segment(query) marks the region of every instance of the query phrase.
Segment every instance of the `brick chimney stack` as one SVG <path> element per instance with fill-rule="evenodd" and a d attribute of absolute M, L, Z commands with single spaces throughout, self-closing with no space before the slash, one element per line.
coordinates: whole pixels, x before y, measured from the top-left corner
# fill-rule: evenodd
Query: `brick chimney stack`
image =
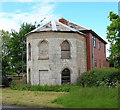
<path fill-rule="evenodd" d="M 68 26 L 68 21 L 66 19 L 62 18 L 58 20 L 60 21 L 58 22 L 60 22 Z"/>

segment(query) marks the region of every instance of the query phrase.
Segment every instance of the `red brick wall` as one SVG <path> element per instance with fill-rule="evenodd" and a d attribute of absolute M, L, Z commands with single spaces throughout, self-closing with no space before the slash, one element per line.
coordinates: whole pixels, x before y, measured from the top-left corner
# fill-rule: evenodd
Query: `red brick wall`
<path fill-rule="evenodd" d="M 98 38 L 96 38 L 96 47 L 94 48 L 94 58 L 96 58 L 97 61 L 97 68 L 99 68 L 99 60 L 101 60 L 101 68 L 102 68 L 106 66 L 106 49 L 105 49 L 105 51 L 104 51 L 104 43 L 102 41 L 100 41 L 100 46 L 101 48 L 99 49 L 98 43 L 99 44 L 99 39 Z M 105 48 L 106 48 L 106 47 Z"/>
<path fill-rule="evenodd" d="M 96 40 L 96 47 L 94 47 L 94 59 L 98 60 L 97 61 L 97 68 L 99 68 L 99 60 L 101 60 L 101 68 L 105 67 L 106 65 L 106 63 L 108 68 L 109 67 L 109 63 L 108 65 L 106 61 L 106 50 L 104 53 L 104 44 L 101 40 L 100 43 L 100 48 L 101 46 L 100 50 L 98 46 L 99 42 L 99 39 L 96 37 L 95 36 Z M 93 69 L 93 65 L 92 50 L 92 34 L 90 33 L 86 33 L 86 45 L 87 59 L 87 71 L 88 71 Z"/>
<path fill-rule="evenodd" d="M 86 45 L 87 59 L 87 71 L 92 70 L 92 37 L 91 33 L 86 33 Z"/>

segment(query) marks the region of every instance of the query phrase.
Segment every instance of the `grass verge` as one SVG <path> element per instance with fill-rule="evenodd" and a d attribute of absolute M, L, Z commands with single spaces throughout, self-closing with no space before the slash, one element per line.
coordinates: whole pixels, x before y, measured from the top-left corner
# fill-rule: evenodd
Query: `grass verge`
<path fill-rule="evenodd" d="M 60 97 L 57 99 L 56 99 L 53 101 L 51 102 L 54 103 L 59 104 L 64 106 L 68 108 L 118 108 L 118 88 L 108 88 L 102 87 L 104 88 L 100 87 L 102 88 L 91 87 L 93 88 L 77 88 L 65 96 Z"/>
<path fill-rule="evenodd" d="M 51 101 L 57 98 L 66 94 L 68 93 L 62 92 L 48 92 L 32 91 L 22 91 L 16 90 L 6 89 L 2 89 L 2 104 L 11 105 L 23 106 L 32 107 L 40 107 L 49 108 L 47 107 L 51 108 L 55 108 L 58 107 L 56 108 L 60 107 L 58 108 L 65 107 L 59 104 L 51 103 Z"/>

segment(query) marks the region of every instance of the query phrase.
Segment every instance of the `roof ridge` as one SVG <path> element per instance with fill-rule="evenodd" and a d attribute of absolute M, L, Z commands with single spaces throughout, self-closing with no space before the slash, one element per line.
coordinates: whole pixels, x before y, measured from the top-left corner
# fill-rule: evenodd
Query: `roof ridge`
<path fill-rule="evenodd" d="M 54 31 L 58 31 L 57 26 L 57 24 L 55 23 L 57 23 L 62 26 L 70 30 L 67 31 L 79 32 L 78 33 L 85 35 L 85 34 L 76 29 L 70 27 L 60 22 L 53 19 L 50 20 L 44 24 L 40 26 L 26 34 L 27 35 L 33 32 L 39 31 L 40 29 L 41 28 L 46 25 L 46 24 L 51 23 L 51 30 Z M 63 29 L 62 31 L 64 31 Z"/>

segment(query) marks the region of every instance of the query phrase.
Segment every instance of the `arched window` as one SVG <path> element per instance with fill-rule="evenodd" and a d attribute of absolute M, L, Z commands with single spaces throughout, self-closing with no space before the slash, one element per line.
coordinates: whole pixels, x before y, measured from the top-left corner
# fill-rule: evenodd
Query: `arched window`
<path fill-rule="evenodd" d="M 28 72 L 28 76 L 29 78 L 28 82 L 29 80 L 29 84 L 31 84 L 31 72 L 29 68 Z"/>
<path fill-rule="evenodd" d="M 31 44 L 29 42 L 28 47 L 28 60 L 31 60 Z"/>
<path fill-rule="evenodd" d="M 70 50 L 70 45 L 68 41 L 66 40 L 62 42 L 61 47 L 61 58 L 70 58 L 71 57 Z"/>
<path fill-rule="evenodd" d="M 61 76 L 61 84 L 70 84 L 70 70 L 67 68 L 66 68 L 62 71 Z"/>
<path fill-rule="evenodd" d="M 44 40 L 42 41 L 38 44 L 39 52 L 39 59 L 48 59 L 48 45 L 47 41 Z"/>

